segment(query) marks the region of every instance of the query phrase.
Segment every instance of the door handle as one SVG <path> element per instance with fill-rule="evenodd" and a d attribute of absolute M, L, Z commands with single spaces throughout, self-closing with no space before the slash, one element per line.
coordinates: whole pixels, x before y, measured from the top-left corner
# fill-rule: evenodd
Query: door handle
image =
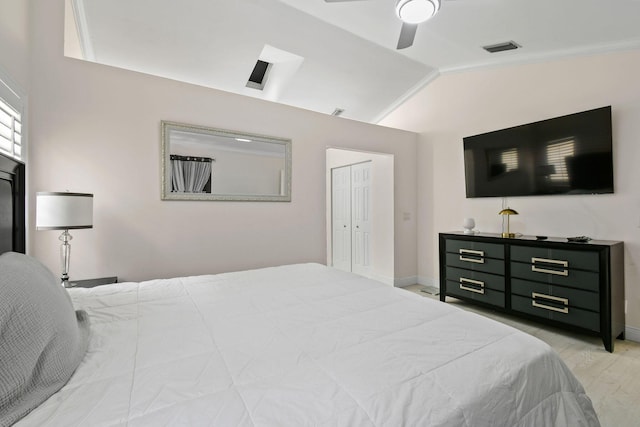
<path fill-rule="evenodd" d="M 562 313 L 567 314 L 569 313 L 569 300 L 566 298 L 557 297 L 549 295 L 532 292 L 532 306 Z M 564 307 L 560 308 L 543 304 L 545 298 L 546 299 L 551 302 L 562 303 Z"/>
<path fill-rule="evenodd" d="M 469 291 L 481 294 L 485 294 L 485 283 L 482 281 L 475 280 L 462 277 L 460 277 L 459 280 L 459 285 L 460 289 Z M 478 286 L 479 288 L 464 286 L 465 282 L 466 283 L 473 285 Z"/>
<path fill-rule="evenodd" d="M 484 251 L 473 250 L 467 249 L 459 249 L 459 254 L 460 254 L 459 258 L 461 262 L 462 261 L 477 263 L 484 263 L 484 258 L 469 258 L 462 255 L 466 254 L 470 254 L 472 256 L 484 257 Z"/>
<path fill-rule="evenodd" d="M 531 259 L 531 270 L 535 272 L 545 273 L 564 276 L 569 276 L 568 267 L 569 263 L 566 261 L 549 259 L 533 257 Z M 557 265 L 565 268 L 561 270 L 556 270 L 538 267 L 537 263 L 545 263 L 552 266 Z"/>

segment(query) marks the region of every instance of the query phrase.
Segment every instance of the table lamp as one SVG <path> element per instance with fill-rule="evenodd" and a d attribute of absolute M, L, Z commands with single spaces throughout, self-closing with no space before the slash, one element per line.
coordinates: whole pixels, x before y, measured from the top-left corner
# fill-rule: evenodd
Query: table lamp
<path fill-rule="evenodd" d="M 36 230 L 64 230 L 58 239 L 62 241 L 61 248 L 61 259 L 62 271 L 61 284 L 65 287 L 69 287 L 69 280 L 70 246 L 69 241 L 73 238 L 68 231 L 72 229 L 93 228 L 93 194 L 81 193 L 59 192 L 37 192 L 36 197 Z"/>
<path fill-rule="evenodd" d="M 509 225 L 509 217 L 512 215 L 518 215 L 518 212 L 508 207 L 507 208 L 500 211 L 498 215 L 506 215 L 507 217 L 507 225 L 506 232 L 503 231 L 502 236 L 504 238 L 511 238 L 515 237 L 515 233 L 510 233 Z"/>

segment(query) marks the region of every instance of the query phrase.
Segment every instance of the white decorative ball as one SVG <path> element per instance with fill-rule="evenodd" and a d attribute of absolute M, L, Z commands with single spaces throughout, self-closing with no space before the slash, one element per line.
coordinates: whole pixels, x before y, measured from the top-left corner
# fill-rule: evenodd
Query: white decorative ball
<path fill-rule="evenodd" d="M 465 218 L 463 221 L 463 228 L 465 229 L 465 233 L 473 233 L 473 229 L 475 226 L 475 220 L 472 218 Z"/>

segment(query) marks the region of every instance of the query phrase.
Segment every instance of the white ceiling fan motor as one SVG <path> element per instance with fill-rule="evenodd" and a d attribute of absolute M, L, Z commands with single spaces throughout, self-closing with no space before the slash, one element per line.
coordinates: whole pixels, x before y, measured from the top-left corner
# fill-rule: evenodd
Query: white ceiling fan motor
<path fill-rule="evenodd" d="M 416 24 L 424 22 L 434 16 L 438 11 L 440 7 L 440 0 L 398 0 L 396 7 L 396 14 L 403 22 L 411 24 Z"/>

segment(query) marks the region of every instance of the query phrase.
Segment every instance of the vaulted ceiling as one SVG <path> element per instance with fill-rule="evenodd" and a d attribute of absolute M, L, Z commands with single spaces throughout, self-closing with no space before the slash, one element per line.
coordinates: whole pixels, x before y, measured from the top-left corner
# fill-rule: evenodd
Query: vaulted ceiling
<path fill-rule="evenodd" d="M 315 0 L 67 0 L 65 53 L 70 56 L 277 102 L 329 114 L 341 108 L 343 117 L 375 123 L 442 73 L 503 64 L 544 60 L 573 55 L 627 49 L 640 49 L 640 0 L 443 0 L 439 13 L 432 19 L 419 25 L 413 47 L 396 50 L 401 24 L 394 11 L 396 0 L 366 0 L 334 3 Z M 245 87 L 258 58 L 271 64 L 263 90 Z M 513 40 L 521 48 L 490 54 L 481 47 Z"/>

